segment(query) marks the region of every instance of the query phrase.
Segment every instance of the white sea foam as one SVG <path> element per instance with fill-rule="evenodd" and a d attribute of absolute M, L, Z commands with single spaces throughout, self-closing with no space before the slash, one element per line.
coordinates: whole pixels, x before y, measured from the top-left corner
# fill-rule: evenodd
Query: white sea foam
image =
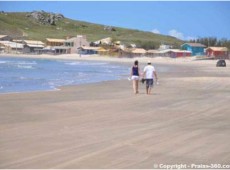
<path fill-rule="evenodd" d="M 1 82 L 0 89 L 1 89 L 0 93 L 17 92 L 40 91 L 48 90 L 52 89 L 57 90 L 57 87 L 68 85 L 86 84 L 96 82 L 119 79 L 119 76 L 125 75 L 127 71 L 128 72 L 126 67 L 124 67 L 106 62 L 69 61 L 45 60 L 18 59 L 12 58 L 8 58 L 1 60 L 0 75 Z"/>
<path fill-rule="evenodd" d="M 34 69 L 34 67 L 29 65 L 17 65 L 18 68 L 27 69 Z"/>
<path fill-rule="evenodd" d="M 81 63 L 79 62 L 69 62 L 64 64 L 68 65 L 79 65 Z"/>
<path fill-rule="evenodd" d="M 109 63 L 101 62 L 67 62 L 64 64 L 69 65 L 75 65 L 88 66 L 93 66 L 96 65 L 94 66 L 99 65 L 106 65 Z"/>
<path fill-rule="evenodd" d="M 22 61 L 24 62 L 17 62 L 17 64 L 22 65 L 36 65 L 38 63 L 36 61 L 30 62 Z"/>
<path fill-rule="evenodd" d="M 4 64 L 8 62 L 9 61 L 0 61 L 0 64 Z"/>
<path fill-rule="evenodd" d="M 18 78 L 21 80 L 25 80 L 29 78 L 27 78 L 22 76 Z"/>

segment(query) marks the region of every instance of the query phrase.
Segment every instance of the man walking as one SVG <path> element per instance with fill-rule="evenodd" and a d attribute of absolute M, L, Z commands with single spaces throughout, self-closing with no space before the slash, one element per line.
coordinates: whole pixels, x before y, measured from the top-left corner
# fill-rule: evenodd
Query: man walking
<path fill-rule="evenodd" d="M 147 65 L 148 63 L 148 65 L 144 67 L 144 71 L 143 78 L 147 79 L 146 80 L 146 94 L 151 94 L 151 90 L 153 86 L 154 82 L 154 78 L 156 82 L 158 79 L 156 71 L 154 67 L 154 66 L 151 65 L 151 61 L 148 61 Z"/>

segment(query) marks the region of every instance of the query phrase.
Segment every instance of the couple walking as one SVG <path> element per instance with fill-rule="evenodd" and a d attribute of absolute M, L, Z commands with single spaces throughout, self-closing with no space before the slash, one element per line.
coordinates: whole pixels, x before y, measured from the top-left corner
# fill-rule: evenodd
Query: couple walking
<path fill-rule="evenodd" d="M 147 66 L 145 66 L 143 71 L 142 78 L 145 79 L 146 83 L 146 94 L 151 94 L 151 90 L 154 84 L 154 78 L 156 82 L 158 79 L 157 74 L 155 69 L 152 65 L 150 61 L 148 61 Z M 135 94 L 139 93 L 138 92 L 139 79 L 141 75 L 140 72 L 139 65 L 138 67 L 138 63 L 137 59 L 134 63 L 134 64 L 131 70 L 131 78 L 133 81 L 133 89 Z"/>

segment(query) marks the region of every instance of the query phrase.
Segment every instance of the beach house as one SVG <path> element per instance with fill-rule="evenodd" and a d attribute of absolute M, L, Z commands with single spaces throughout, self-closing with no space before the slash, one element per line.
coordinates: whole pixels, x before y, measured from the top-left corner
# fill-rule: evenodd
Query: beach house
<path fill-rule="evenodd" d="M 205 54 L 204 50 L 206 46 L 202 44 L 198 43 L 185 43 L 181 45 L 182 50 L 186 50 L 191 52 L 192 56 L 203 55 Z"/>
<path fill-rule="evenodd" d="M 105 45 L 112 45 L 112 38 L 110 37 L 106 37 L 108 38 L 105 38 L 98 40 L 92 43 L 96 46 Z"/>
<path fill-rule="evenodd" d="M 0 41 L 12 41 L 13 38 L 7 35 L 0 35 Z"/>
<path fill-rule="evenodd" d="M 84 54 L 90 54 L 88 55 L 93 54 L 97 54 L 98 53 L 98 49 L 101 47 L 94 47 L 86 46 L 82 46 L 78 48 L 79 52 L 79 53 Z"/>
<path fill-rule="evenodd" d="M 109 50 L 107 50 L 102 47 L 95 47 L 87 46 L 83 46 L 78 48 L 79 52 L 79 53 L 84 54 L 90 55 L 93 54 L 105 55 L 108 54 Z"/>
<path fill-rule="evenodd" d="M 192 52 L 191 51 L 176 49 L 170 49 L 166 51 L 166 55 L 169 57 L 174 58 L 183 57 L 187 57 L 191 56 Z"/>
<path fill-rule="evenodd" d="M 134 48 L 131 53 L 132 53 L 133 58 L 134 57 L 143 56 L 146 54 L 146 50 L 142 48 Z"/>
<path fill-rule="evenodd" d="M 24 47 L 23 52 L 26 53 L 38 53 L 39 50 L 43 49 L 45 44 L 41 41 L 31 40 L 24 40 L 22 41 L 24 45 Z"/>
<path fill-rule="evenodd" d="M 86 35 L 78 35 L 75 37 L 71 38 L 64 41 L 64 45 L 65 47 L 69 47 L 70 49 L 70 53 L 79 53 L 79 47 L 85 46 L 89 46 L 89 42 L 87 40 Z"/>
<path fill-rule="evenodd" d="M 229 53 L 227 48 L 225 47 L 208 47 L 206 50 L 206 55 L 211 58 L 218 59 L 229 59 Z"/>
<path fill-rule="evenodd" d="M 39 51 L 43 53 L 58 54 L 66 54 L 70 53 L 70 47 L 66 47 L 65 48 L 64 43 L 66 40 L 64 39 L 60 39 L 46 38 L 46 47 Z"/>
<path fill-rule="evenodd" d="M 159 53 L 160 51 L 159 50 L 151 49 L 146 51 L 146 56 L 149 57 L 155 57 L 160 56 Z"/>
<path fill-rule="evenodd" d="M 19 43 L 15 42 L 7 41 L 0 41 L 0 47 L 2 54 L 3 52 L 8 53 L 22 53 L 22 52 L 24 48 L 24 44 Z"/>
<path fill-rule="evenodd" d="M 119 53 L 120 57 L 131 57 L 129 58 L 138 57 L 142 57 L 146 54 L 146 50 L 142 48 L 127 48 L 123 49 L 120 49 L 120 52 Z"/>
<path fill-rule="evenodd" d="M 191 56 L 191 52 L 189 51 L 177 49 L 167 49 L 163 50 L 148 50 L 147 52 L 147 56 L 150 57 L 171 57 L 171 58 L 186 57 Z"/>
<path fill-rule="evenodd" d="M 60 46 L 64 45 L 65 39 L 60 39 L 46 38 L 46 45 L 49 46 Z"/>

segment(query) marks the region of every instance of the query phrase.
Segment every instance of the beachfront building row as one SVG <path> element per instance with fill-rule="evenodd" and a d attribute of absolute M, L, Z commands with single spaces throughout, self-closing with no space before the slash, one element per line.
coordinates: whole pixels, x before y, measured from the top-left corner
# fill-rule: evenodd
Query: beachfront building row
<path fill-rule="evenodd" d="M 46 46 L 45 45 L 43 42 L 39 41 L 25 40 L 21 40 L 11 41 L 5 40 L 7 41 L 0 41 L 0 46 L 1 52 L 10 53 L 35 53 L 37 50 L 42 49 Z"/>
<path fill-rule="evenodd" d="M 14 42 L 6 40 L 7 41 L 0 41 L 0 53 L 23 53 L 24 45 L 24 44 Z"/>
<path fill-rule="evenodd" d="M 143 49 L 131 48 L 133 49 L 126 49 L 121 52 L 121 56 L 125 56 L 126 55 L 130 57 L 137 56 L 137 55 L 142 56 L 156 57 L 154 56 L 170 57 L 175 58 L 180 57 L 197 56 L 201 56 L 206 55 L 206 46 L 202 44 L 198 43 L 185 43 L 181 45 L 181 49 L 172 49 L 174 48 L 170 45 L 163 45 L 165 44 L 160 45 L 159 49 L 154 49 L 146 51 Z M 227 54 L 227 52 L 223 53 L 226 54 Z M 222 53 L 217 53 L 220 54 L 224 54 Z M 225 49 L 227 49 L 226 47 Z"/>
<path fill-rule="evenodd" d="M 156 56 L 177 58 L 177 57 L 200 56 L 205 56 L 215 59 L 224 58 L 229 58 L 229 53 L 227 47 L 210 47 L 206 48 L 206 46 L 202 44 L 198 43 L 185 43 L 181 45 L 181 49 L 171 49 L 174 48 L 170 45 L 160 45 L 159 49 L 146 50 L 142 48 L 136 48 L 136 44 L 131 46 L 133 47 L 127 48 L 118 41 L 113 42 L 111 36 L 94 42 L 89 43 L 85 35 L 78 35 L 74 37 L 68 37 L 67 39 L 63 39 L 47 38 L 45 43 L 40 41 L 32 40 L 13 40 L 10 36 L 6 35 L 0 35 L 0 52 L 11 53 L 17 53 L 44 54 L 72 54 L 76 53 L 81 54 L 90 54 L 113 55 L 111 54 L 117 55 L 121 57 L 142 57 L 140 56 L 156 57 Z"/>
<path fill-rule="evenodd" d="M 40 51 L 40 53 L 45 53 L 49 52 L 55 54 L 72 54 L 76 53 L 81 54 L 105 54 L 108 50 L 105 49 L 101 47 L 94 47 L 90 46 L 90 44 L 87 40 L 85 35 L 78 35 L 78 36 L 70 38 L 66 40 L 60 39 L 47 39 L 47 45 L 50 45 L 43 49 L 45 50 Z"/>
<path fill-rule="evenodd" d="M 154 57 L 167 57 L 176 58 L 181 57 L 200 56 L 206 56 L 207 58 L 214 59 L 229 59 L 229 56 L 230 54 L 227 48 L 225 47 L 211 47 L 205 48 L 205 46 L 201 44 L 197 43 L 187 43 L 182 45 L 182 50 L 180 49 L 160 48 L 157 51 L 156 49 L 148 50 L 137 48 L 125 49 L 120 51 L 120 56 L 133 57 L 141 56 Z"/>
<path fill-rule="evenodd" d="M 0 35 L 0 52 L 11 53 L 30 53 L 30 54 L 34 53 L 39 54 L 44 53 L 61 54 L 78 53 L 79 51 L 78 47 L 85 46 L 89 46 L 89 42 L 86 40 L 86 36 L 80 35 L 79 36 L 70 38 L 66 40 L 64 39 L 55 39 L 49 38 L 45 39 L 47 40 L 46 44 L 41 41 L 31 40 L 14 40 L 5 35 Z"/>
<path fill-rule="evenodd" d="M 157 50 L 146 50 L 142 48 L 134 48 L 132 49 L 125 49 L 120 51 L 120 56 L 123 57 L 130 57 L 130 58 L 143 56 L 150 57 L 169 57 L 174 58 L 183 57 L 187 57 L 191 56 L 191 52 L 189 51 L 177 49 L 173 49 Z"/>
<path fill-rule="evenodd" d="M 85 35 L 78 35 L 75 37 L 71 37 L 65 40 L 66 39 L 61 39 L 47 38 L 46 40 L 46 44 L 40 41 L 30 40 L 16 40 L 10 39 L 13 41 L 5 41 L 5 40 L 9 40 L 8 36 L 0 36 L 4 38 L 0 42 L 0 52 L 11 53 L 16 53 L 45 54 L 72 54 L 76 53 L 81 54 L 108 54 L 108 50 L 104 49 L 99 45 L 111 45 L 111 38 L 108 38 L 96 41 L 94 44 L 97 47 L 91 47 L 89 42 L 87 40 Z"/>
<path fill-rule="evenodd" d="M 183 50 L 185 50 L 190 51 L 192 56 L 204 56 L 204 55 L 208 57 L 208 58 L 217 59 L 229 59 L 229 56 L 230 54 L 227 48 L 225 47 L 207 47 L 206 49 L 206 46 L 202 44 L 198 43 L 186 43 L 181 46 L 182 51 Z"/>
<path fill-rule="evenodd" d="M 101 52 L 105 53 L 105 52 L 109 50 L 103 49 L 91 48 L 90 45 L 98 47 L 100 46 L 104 46 L 105 45 L 110 47 L 111 51 L 115 51 L 120 52 L 120 56 L 122 56 L 126 55 L 130 57 L 135 56 L 143 56 L 148 54 L 149 55 L 153 56 L 157 54 L 164 55 L 166 54 L 164 53 L 170 53 L 170 52 L 163 50 L 165 49 L 172 48 L 168 45 L 161 45 L 158 51 L 154 52 L 149 51 L 149 53 L 144 49 L 137 48 L 133 47 L 128 49 L 121 45 L 120 41 L 112 42 L 112 38 L 110 37 L 105 38 L 94 42 L 90 44 L 87 40 L 85 35 L 78 35 L 78 36 L 70 38 L 66 39 L 68 40 L 63 39 L 59 39 L 49 38 L 46 39 L 46 44 L 40 41 L 36 41 L 28 40 L 21 41 L 17 40 L 17 42 L 13 43 L 7 42 L 0 43 L 2 44 L 1 48 L 2 52 L 6 46 L 7 47 L 7 51 L 6 49 L 5 52 L 10 53 L 14 52 L 25 53 L 36 53 L 65 54 L 75 53 L 88 54 L 97 54 Z M 173 52 L 172 50 L 170 56 L 175 57 L 188 56 L 189 53 L 186 53 L 180 54 L 174 50 Z M 2 35 L 0 38 L 2 38 L 2 40 L 11 40 L 13 39 L 6 35 Z"/>

